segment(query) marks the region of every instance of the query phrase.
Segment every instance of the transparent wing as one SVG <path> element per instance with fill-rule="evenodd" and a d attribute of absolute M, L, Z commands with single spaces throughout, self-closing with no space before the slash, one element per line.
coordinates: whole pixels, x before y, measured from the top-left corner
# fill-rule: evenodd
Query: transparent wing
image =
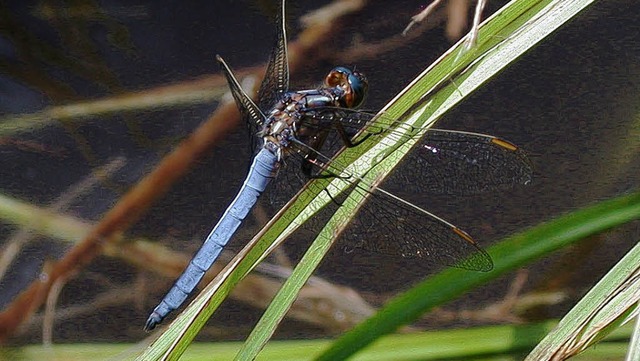
<path fill-rule="evenodd" d="M 507 189 L 519 184 L 527 184 L 531 182 L 532 165 L 525 153 L 520 149 L 508 141 L 488 135 L 466 132 L 433 129 L 428 131 L 424 138 L 414 147 L 400 165 L 390 176 L 386 181 L 402 185 L 408 192 L 415 191 L 459 195 L 476 194 L 488 191 Z"/>
<path fill-rule="evenodd" d="M 510 142 L 493 136 L 483 134 L 450 130 L 430 129 L 386 181 L 404 185 L 404 189 L 416 192 L 427 192 L 439 194 L 465 195 L 510 188 L 518 184 L 527 184 L 531 181 L 532 165 L 525 153 Z M 375 114 L 350 109 L 332 108 L 320 108 L 311 110 L 304 114 L 303 127 L 310 128 L 310 133 L 318 132 L 323 129 L 332 128 L 334 134 L 328 137 L 327 145 L 322 149 L 313 148 L 331 156 L 342 146 L 351 146 L 371 136 L 384 136 L 396 132 L 392 127 L 367 125 Z M 413 140 L 417 129 L 410 129 L 405 132 L 396 134 L 402 143 Z M 361 130 L 355 141 L 343 142 L 344 136 L 352 138 Z"/>
<path fill-rule="evenodd" d="M 332 128 L 338 133 L 342 131 L 352 138 L 361 130 L 365 133 L 363 137 L 368 137 L 374 135 L 382 135 L 392 131 L 390 126 L 384 127 L 369 124 L 376 114 L 360 110 L 335 107 L 318 107 L 308 109 L 301 114 L 302 122 L 303 126 L 313 129 L 324 129 L 328 127 Z"/>
<path fill-rule="evenodd" d="M 329 157 L 342 146 L 356 146 L 361 139 L 382 136 L 395 132 L 394 128 L 368 125 L 374 114 L 348 109 L 324 108 L 306 111 L 299 129 L 301 143 L 296 145 L 286 161 L 288 170 L 280 171 L 279 180 L 273 187 L 272 199 L 286 201 L 311 177 L 335 177 L 349 183 L 350 191 L 331 195 L 337 205 L 341 204 L 346 197 L 358 194 L 368 196 L 365 204 L 341 236 L 347 249 L 360 248 L 384 254 L 423 258 L 438 264 L 488 272 L 493 266 L 491 258 L 466 232 L 432 213 L 381 189 L 374 188 L 345 171 L 345 167 Z M 528 183 L 531 178 L 531 164 L 524 152 L 508 142 L 492 136 L 474 133 L 444 130 L 429 130 L 384 184 L 401 185 L 402 189 L 412 192 L 431 192 L 451 194 L 470 194 Z M 316 216 L 307 224 L 317 232 L 327 220 Z M 396 135 L 415 141 L 414 131 Z M 288 186 L 296 189 L 287 191 Z M 346 143 L 344 137 L 350 137 Z"/>
<path fill-rule="evenodd" d="M 407 257 L 425 258 L 438 264 L 479 271 L 490 271 L 493 267 L 493 263 L 489 255 L 465 232 L 448 222 L 438 217 L 433 214 L 380 189 L 376 189 L 369 196 L 362 209 L 351 222 L 342 235 L 342 239 L 346 240 L 346 245 L 361 248 L 379 253 Z M 362 194 L 367 192 L 361 185 L 357 185 L 353 191 Z"/>
<path fill-rule="evenodd" d="M 341 194 L 332 194 L 335 204 L 342 204 L 348 196 L 363 195 L 367 197 L 366 203 L 340 237 L 344 242 L 346 249 L 361 248 L 379 253 L 398 256 L 423 258 L 438 264 L 480 271 L 490 271 L 493 266 L 490 256 L 465 232 L 441 218 L 381 189 L 372 189 L 368 184 L 345 171 L 343 166 L 334 161 L 323 163 L 329 159 L 321 154 L 315 154 L 313 163 L 307 164 L 311 169 L 311 174 L 322 177 L 336 177 L 349 184 L 351 189 Z M 296 153 L 301 163 L 307 162 L 314 150 L 307 148 Z M 327 221 L 323 219 L 313 219 L 310 227 L 317 231 Z"/>
<path fill-rule="evenodd" d="M 250 128 L 261 129 L 262 126 L 266 118 L 263 113 L 253 101 L 244 91 L 230 68 L 222 58 L 218 55 L 216 58 L 219 63 L 228 83 L 232 95 L 244 121 L 248 124 Z"/>
<path fill-rule="evenodd" d="M 268 64 L 265 75 L 258 93 L 258 105 L 260 109 L 266 110 L 271 108 L 281 97 L 288 89 L 289 85 L 289 70 L 288 65 L 285 20 L 285 5 L 283 0 L 276 20 L 278 24 L 275 43 Z"/>

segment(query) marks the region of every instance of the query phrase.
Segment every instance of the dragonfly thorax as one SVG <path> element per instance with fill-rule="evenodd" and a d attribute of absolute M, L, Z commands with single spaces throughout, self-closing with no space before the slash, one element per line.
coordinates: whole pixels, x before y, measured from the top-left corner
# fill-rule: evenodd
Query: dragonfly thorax
<path fill-rule="evenodd" d="M 344 92 L 341 88 L 333 87 L 299 91 L 286 93 L 282 99 L 278 101 L 269 113 L 263 129 L 261 133 L 264 139 L 265 144 L 270 143 L 275 144 L 278 148 L 282 148 L 286 149 L 288 147 L 302 125 L 304 118 L 306 112 L 311 109 L 321 107 L 333 107 L 340 106 L 340 100 L 343 96 Z"/>
<path fill-rule="evenodd" d="M 265 146 L 277 149 L 279 154 L 286 153 L 292 141 L 301 141 L 299 131 L 305 127 L 306 115 L 314 109 L 332 107 L 342 107 L 351 108 L 359 106 L 365 98 L 368 86 L 367 80 L 362 74 L 343 67 L 337 67 L 332 70 L 325 79 L 324 86 L 320 88 L 308 90 L 286 92 L 283 96 L 274 106 L 268 114 L 260 135 L 263 137 Z"/>

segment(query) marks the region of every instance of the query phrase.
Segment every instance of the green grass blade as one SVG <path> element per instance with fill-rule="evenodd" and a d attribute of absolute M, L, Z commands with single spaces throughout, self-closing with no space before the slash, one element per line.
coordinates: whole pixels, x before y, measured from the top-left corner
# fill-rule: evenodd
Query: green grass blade
<path fill-rule="evenodd" d="M 493 360 L 508 357 L 512 360 L 523 352 L 530 349 L 558 323 L 554 321 L 546 321 L 540 323 L 521 325 L 502 325 L 420 332 L 408 334 L 389 335 L 357 355 L 354 359 L 359 361 L 416 360 L 476 360 L 481 355 Z M 24 361 L 63 360 L 68 361 L 129 360 L 140 346 L 139 344 L 85 343 L 87 344 L 69 344 L 5 346 L 0 350 L 0 361 Z M 308 360 L 328 346 L 329 340 L 291 340 L 270 342 L 259 356 L 258 360 L 298 361 Z M 223 360 L 231 360 L 243 343 L 240 342 L 195 342 L 182 357 L 180 361 Z M 619 329 L 610 335 L 595 349 L 588 350 L 584 356 L 590 356 L 589 360 L 600 360 L 623 359 L 626 349 L 626 341 L 633 331 L 630 325 Z"/>
<path fill-rule="evenodd" d="M 636 360 L 640 359 L 640 315 L 636 315 L 635 319 L 635 323 L 633 332 L 631 336 L 626 360 Z M 636 307 L 640 307 L 640 303 L 639 301 Z"/>
<path fill-rule="evenodd" d="M 564 359 L 583 351 L 609 334 L 612 330 L 633 319 L 638 315 L 638 303 L 640 299 L 640 242 L 602 278 L 563 318 L 555 329 L 544 338 L 528 356 L 526 360 L 552 359 L 553 358 Z"/>
<path fill-rule="evenodd" d="M 392 332 L 401 326 L 410 323 L 434 307 L 452 300 L 469 290 L 525 265 L 530 262 L 587 237 L 630 221 L 640 219 L 640 191 L 632 194 L 605 201 L 584 209 L 576 211 L 507 238 L 487 250 L 494 260 L 495 264 L 494 270 L 488 273 L 472 272 L 456 269 L 448 269 L 422 282 L 407 292 L 390 301 L 376 314 L 339 338 L 318 360 L 342 360 L 384 335 Z"/>

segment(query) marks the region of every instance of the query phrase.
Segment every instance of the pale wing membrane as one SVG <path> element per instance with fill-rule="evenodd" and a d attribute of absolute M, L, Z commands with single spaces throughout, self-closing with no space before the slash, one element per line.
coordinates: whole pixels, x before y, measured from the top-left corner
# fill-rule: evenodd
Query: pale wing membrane
<path fill-rule="evenodd" d="M 284 1 L 281 1 L 278 15 L 276 19 L 277 29 L 274 46 L 269 59 L 264 77 L 257 95 L 257 102 L 259 109 L 268 112 L 282 97 L 288 91 L 289 83 L 289 72 L 287 56 L 287 47 L 284 10 L 285 11 Z M 251 154 L 255 154 L 260 148 L 262 144 L 262 139 L 256 135 L 262 130 L 261 126 L 255 126 L 251 121 L 247 125 L 250 134 Z"/>
<path fill-rule="evenodd" d="M 342 238 L 350 245 L 379 253 L 399 256 L 424 258 L 437 264 L 479 271 L 489 271 L 494 267 L 489 255 L 468 235 L 463 231 L 436 216 L 413 205 L 398 200 L 390 194 L 377 190 L 370 194 L 365 204 L 343 233 Z M 363 194 L 367 191 L 358 185 L 354 191 Z"/>
<path fill-rule="evenodd" d="M 370 194 L 368 185 L 344 171 L 344 167 L 334 160 L 322 167 L 314 165 L 314 172 L 329 176 L 333 175 L 351 184 L 350 189 L 340 194 L 330 194 L 336 204 L 341 204 L 347 196 L 352 196 L 356 193 L 368 196 L 365 204 L 340 237 L 347 249 L 360 248 L 379 253 L 412 258 L 424 258 L 437 264 L 481 271 L 490 271 L 493 266 L 490 256 L 466 233 L 442 219 L 382 190 L 375 190 Z M 310 224 L 316 231 L 327 221 L 313 219 Z M 317 155 L 319 162 L 325 162 L 329 159 L 322 155 Z"/>
<path fill-rule="evenodd" d="M 278 25 L 275 43 L 268 64 L 265 75 L 258 93 L 258 106 L 264 110 L 271 109 L 288 89 L 289 85 L 289 71 L 287 57 L 287 50 L 286 33 L 284 11 L 284 4 L 281 3 L 280 11 L 276 20 Z"/>
<path fill-rule="evenodd" d="M 233 97 L 237 105 L 243 119 L 251 128 L 260 129 L 264 123 L 266 118 L 262 111 L 258 107 L 244 91 L 241 87 L 238 81 L 233 74 L 232 70 L 220 56 L 216 57 L 227 80 Z"/>
<path fill-rule="evenodd" d="M 390 176 L 387 181 L 396 184 L 400 184 L 409 192 L 427 192 L 443 194 L 463 195 L 476 194 L 488 191 L 509 189 L 518 184 L 527 184 L 531 181 L 532 167 L 529 160 L 523 151 L 508 142 L 492 136 L 474 133 L 432 129 L 428 131 L 424 138 L 413 148 L 400 165 Z"/>
<path fill-rule="evenodd" d="M 389 177 L 390 182 L 406 185 L 408 190 L 416 192 L 426 192 L 438 194 L 466 195 L 510 188 L 518 184 L 527 184 L 531 181 L 532 165 L 524 152 L 511 143 L 492 136 L 475 133 L 447 130 L 430 129 L 405 158 L 399 167 Z M 352 136 L 364 127 L 364 132 L 356 139 L 361 139 L 372 136 L 384 136 L 395 133 L 400 139 L 399 144 L 404 143 L 415 138 L 417 129 L 404 129 L 398 133 L 394 128 L 376 125 L 363 127 L 376 115 L 355 110 L 335 108 L 322 108 L 305 114 L 310 118 L 324 120 L 310 125 L 320 127 L 332 126 L 334 129 L 339 126 Z M 325 154 L 334 154 L 322 148 Z"/>
<path fill-rule="evenodd" d="M 359 131 L 364 129 L 364 133 L 363 137 L 387 134 L 392 131 L 391 128 L 368 124 L 377 114 L 364 111 L 352 109 L 332 107 L 318 107 L 309 109 L 302 115 L 304 124 L 310 128 L 322 129 L 320 127 L 331 127 L 337 132 L 341 127 L 346 133 L 352 137 L 356 135 Z"/>
<path fill-rule="evenodd" d="M 491 259 L 470 236 L 450 223 L 418 207 L 381 190 L 368 191 L 372 188 L 359 179 L 354 178 L 344 171 L 345 167 L 329 157 L 345 144 L 339 132 L 352 137 L 372 118 L 374 114 L 335 108 L 328 108 L 306 113 L 305 127 L 313 130 L 332 129 L 322 144 L 314 144 L 317 138 L 302 139 L 306 145 L 295 145 L 297 150 L 286 160 L 287 167 L 298 168 L 281 173 L 284 178 L 275 183 L 273 194 L 284 203 L 295 191 L 286 191 L 287 187 L 299 188 L 309 176 L 338 177 L 351 184 L 349 190 L 341 194 L 330 194 L 336 205 L 341 204 L 351 191 L 368 196 L 368 200 L 341 236 L 347 248 L 357 247 L 383 254 L 422 258 L 438 264 L 474 270 L 487 271 L 493 267 Z M 507 142 L 491 136 L 473 133 L 441 130 L 430 130 L 386 181 L 410 192 L 433 192 L 437 193 L 470 194 L 528 183 L 531 177 L 531 165 L 524 152 Z M 357 138 L 388 135 L 396 130 L 380 126 L 368 127 Z M 318 232 L 326 222 L 328 217 L 315 217 L 306 226 Z M 409 135 L 396 133 L 406 138 L 399 143 L 416 138 L 415 133 L 410 131 Z"/>
<path fill-rule="evenodd" d="M 303 174 L 301 170 L 303 161 L 302 157 L 294 156 L 283 159 L 284 163 L 281 165 L 276 177 L 269 187 L 267 188 L 266 193 L 262 198 L 267 201 L 269 207 L 276 211 L 284 206 L 307 182 L 310 178 Z"/>

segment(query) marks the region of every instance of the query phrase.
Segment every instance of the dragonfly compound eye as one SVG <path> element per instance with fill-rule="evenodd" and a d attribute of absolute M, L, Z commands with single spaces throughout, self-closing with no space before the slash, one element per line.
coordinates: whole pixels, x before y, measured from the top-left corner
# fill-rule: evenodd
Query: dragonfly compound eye
<path fill-rule="evenodd" d="M 336 67 L 329 73 L 325 79 L 325 84 L 330 87 L 339 87 L 346 92 L 341 100 L 344 106 L 350 108 L 357 107 L 362 104 L 366 96 L 368 88 L 368 82 L 366 78 L 362 73 L 343 67 Z"/>

